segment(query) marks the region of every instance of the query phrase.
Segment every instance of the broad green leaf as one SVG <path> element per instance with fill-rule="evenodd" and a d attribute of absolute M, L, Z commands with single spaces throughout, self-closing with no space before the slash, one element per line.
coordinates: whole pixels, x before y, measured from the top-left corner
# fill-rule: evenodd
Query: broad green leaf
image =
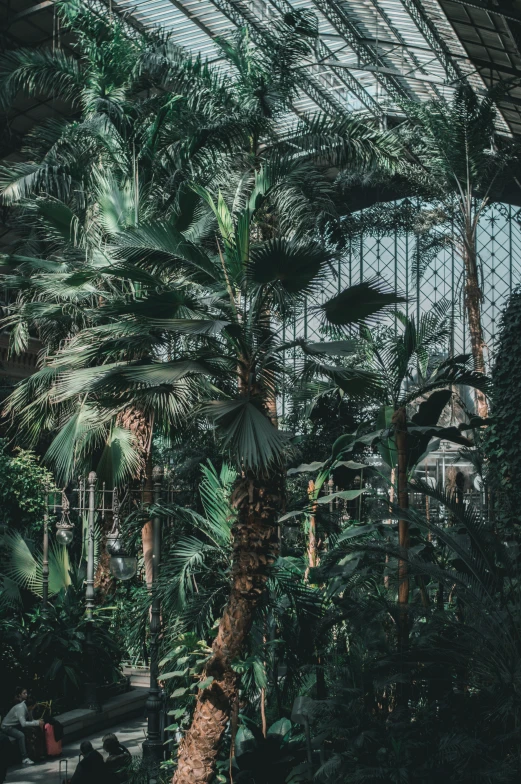
<path fill-rule="evenodd" d="M 424 426 L 437 425 L 440 417 L 445 407 L 452 397 L 452 392 L 448 389 L 443 389 L 432 392 L 427 399 L 421 402 L 418 411 L 412 416 L 412 421 L 415 425 Z"/>
<path fill-rule="evenodd" d="M 347 490 L 335 492 L 330 494 L 321 496 L 316 499 L 315 503 L 322 505 L 329 503 L 336 498 L 348 500 L 353 500 L 361 496 L 363 494 L 368 492 L 364 489 L 359 489 L 357 490 Z"/>
<path fill-rule="evenodd" d="M 301 345 L 302 350 L 306 353 L 314 355 L 318 355 L 323 354 L 333 356 L 351 356 L 359 349 L 359 341 L 353 340 L 343 340 L 339 341 L 309 343 L 303 342 Z"/>
<path fill-rule="evenodd" d="M 286 718 L 281 718 L 270 726 L 267 731 L 267 736 L 279 737 L 282 738 L 290 732 L 292 728 L 292 724 L 290 720 Z"/>
<path fill-rule="evenodd" d="M 174 698 L 178 698 L 184 696 L 189 692 L 189 688 L 185 687 L 187 688 L 179 688 L 173 691 L 171 696 Z"/>
<path fill-rule="evenodd" d="M 257 743 L 253 734 L 250 730 L 243 726 L 241 726 L 237 732 L 235 740 L 235 756 L 238 757 L 253 750 L 257 747 Z"/>
<path fill-rule="evenodd" d="M 300 473 L 306 473 L 310 472 L 314 473 L 318 470 L 322 468 L 326 463 L 316 461 L 309 464 L 302 464 L 294 468 L 290 468 L 287 472 L 288 476 Z"/>
<path fill-rule="evenodd" d="M 344 452 L 349 451 L 354 447 L 355 441 L 355 434 L 345 434 L 336 439 L 337 440 L 333 443 L 332 450 L 332 458 L 334 459 Z"/>

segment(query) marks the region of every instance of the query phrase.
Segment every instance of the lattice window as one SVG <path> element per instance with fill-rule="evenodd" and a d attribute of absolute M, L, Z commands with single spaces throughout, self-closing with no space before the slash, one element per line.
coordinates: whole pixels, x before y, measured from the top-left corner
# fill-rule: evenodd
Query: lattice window
<path fill-rule="evenodd" d="M 414 234 L 396 234 L 377 238 L 366 235 L 350 244 L 336 270 L 327 279 L 316 301 L 308 302 L 291 327 L 286 327 L 286 339 L 301 336 L 311 339 L 324 339 L 319 330 L 319 321 L 313 310 L 313 306 L 332 296 L 345 287 L 378 275 L 396 290 L 404 292 L 409 300 L 406 308 L 409 314 L 416 316 L 429 310 L 433 304 L 445 299 L 454 302 L 452 317 L 453 331 L 448 349 L 456 353 L 466 353 L 470 349 L 463 303 L 464 271 L 462 260 L 452 247 L 448 246 L 439 252 L 420 278 L 414 273 L 416 246 Z M 478 230 L 478 251 L 483 291 L 482 320 L 487 351 L 487 363 L 490 368 L 496 342 L 499 318 L 511 290 L 521 282 L 521 210 L 502 204 L 493 204 L 483 213 Z"/>

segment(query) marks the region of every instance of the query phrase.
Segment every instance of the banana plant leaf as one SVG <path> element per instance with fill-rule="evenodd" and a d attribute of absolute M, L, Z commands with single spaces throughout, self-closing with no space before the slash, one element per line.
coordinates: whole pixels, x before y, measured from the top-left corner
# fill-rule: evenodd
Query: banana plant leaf
<path fill-rule="evenodd" d="M 413 430 L 414 427 L 431 426 L 436 426 L 443 411 L 446 406 L 452 398 L 452 392 L 448 389 L 442 389 L 434 392 L 425 400 L 421 403 L 417 412 L 413 415 L 412 420 L 413 426 L 409 425 L 408 430 L 410 431 L 409 442 L 409 459 L 408 464 L 410 469 L 420 461 L 429 448 L 429 444 L 433 436 L 427 433 L 424 435 L 419 432 Z M 453 437 L 448 436 L 438 436 L 439 439 L 443 438 L 458 443 Z M 458 436 L 462 438 L 461 434 L 458 430 Z"/>
<path fill-rule="evenodd" d="M 448 390 L 438 390 L 420 405 L 420 409 L 408 424 L 407 428 L 409 449 L 409 459 L 408 463 L 409 471 L 419 461 L 428 448 L 430 441 L 434 438 L 441 440 L 447 440 L 462 446 L 468 447 L 472 446 L 472 441 L 465 437 L 459 428 L 454 426 L 444 427 L 436 424 L 451 394 Z M 376 446 L 384 461 L 392 467 L 396 460 L 396 450 L 394 446 L 394 438 L 390 424 L 392 417 L 393 409 L 390 405 L 381 409 L 376 423 L 384 426 L 380 429 L 369 433 L 357 434 L 346 434 L 339 437 L 333 445 L 332 454 L 333 461 L 350 452 L 357 446 Z"/>

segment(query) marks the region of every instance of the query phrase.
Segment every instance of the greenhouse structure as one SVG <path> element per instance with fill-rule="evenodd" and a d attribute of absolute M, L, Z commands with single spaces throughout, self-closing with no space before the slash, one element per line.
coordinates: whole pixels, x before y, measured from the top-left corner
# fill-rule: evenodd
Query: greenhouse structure
<path fill-rule="evenodd" d="M 521 774 L 521 485 L 521 415 L 518 408 L 521 385 L 521 1 L 505 0 L 0 0 L 0 782 L 86 784 L 167 784 L 518 784 Z"/>

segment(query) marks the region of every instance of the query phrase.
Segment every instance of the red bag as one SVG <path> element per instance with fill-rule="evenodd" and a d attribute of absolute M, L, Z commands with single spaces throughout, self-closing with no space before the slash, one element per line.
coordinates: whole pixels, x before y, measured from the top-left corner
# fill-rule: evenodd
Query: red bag
<path fill-rule="evenodd" d="M 55 741 L 54 728 L 50 723 L 46 723 L 44 727 L 46 750 L 48 755 L 53 757 L 58 756 L 62 753 L 62 741 Z"/>

